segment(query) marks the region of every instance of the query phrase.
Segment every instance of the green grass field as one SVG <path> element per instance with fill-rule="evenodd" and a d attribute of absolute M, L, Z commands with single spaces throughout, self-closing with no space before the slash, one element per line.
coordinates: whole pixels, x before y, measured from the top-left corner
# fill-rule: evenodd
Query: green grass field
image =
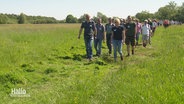
<path fill-rule="evenodd" d="M 27 25 L 0 25 L 0 102 L 2 104 L 184 104 L 184 26 L 172 26 L 166 29 L 159 27 L 156 31 L 155 35 L 152 39 L 152 44 L 145 48 L 141 46 L 136 47 L 135 55 L 124 59 L 124 61 L 115 63 L 113 62 L 113 58 L 107 55 L 108 51 L 104 42 L 103 47 L 103 54 L 101 58 L 94 57 L 93 61 L 89 63 L 85 56 L 85 51 L 83 35 L 79 41 L 77 38 L 80 25 L 78 24 L 64 24 L 42 25 L 33 25 L 29 24 Z M 24 88 L 30 97 L 11 97 L 10 94 L 12 89 Z M 126 47 L 123 46 L 124 55 L 126 55 Z"/>

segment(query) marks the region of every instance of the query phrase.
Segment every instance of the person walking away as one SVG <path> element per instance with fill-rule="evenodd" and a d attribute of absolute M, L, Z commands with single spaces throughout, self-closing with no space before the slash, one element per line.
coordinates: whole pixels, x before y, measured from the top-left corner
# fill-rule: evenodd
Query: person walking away
<path fill-rule="evenodd" d="M 141 29 L 142 36 L 143 46 L 144 47 L 146 47 L 148 42 L 151 29 L 149 23 L 148 25 L 148 20 L 146 20 L 145 19 L 144 24 Z"/>
<path fill-rule="evenodd" d="M 128 52 L 127 57 L 130 56 L 130 44 L 132 48 L 132 55 L 134 55 L 135 51 L 134 52 L 135 48 L 135 40 L 137 28 L 136 29 L 136 25 L 133 21 L 132 23 L 132 18 L 129 16 L 128 15 L 127 21 L 128 21 L 125 26 L 126 29 L 125 34 L 126 37 L 125 42 L 127 46 L 127 54 Z"/>
<path fill-rule="evenodd" d="M 141 33 L 142 24 L 140 23 L 138 19 L 136 19 L 136 29 L 137 27 L 136 36 L 136 45 L 138 45 L 139 39 L 139 37 Z"/>
<path fill-rule="evenodd" d="M 112 39 L 111 41 L 112 33 L 112 29 L 114 26 L 114 24 L 112 22 L 112 18 L 108 18 L 108 22 L 105 26 L 106 38 L 106 44 L 108 48 L 109 51 L 108 52 L 110 56 L 112 53 Z"/>
<path fill-rule="evenodd" d="M 112 38 L 113 42 L 114 56 L 114 60 L 116 63 L 117 59 L 117 50 L 120 55 L 121 60 L 123 60 L 122 45 L 124 44 L 125 40 L 125 31 L 124 27 L 120 26 L 120 21 L 117 17 L 117 19 L 115 19 L 115 25 L 112 29 Z"/>
<path fill-rule="evenodd" d="M 97 33 L 97 34 L 94 40 L 94 45 L 96 52 L 96 56 L 99 56 L 100 58 L 102 45 L 102 41 L 103 39 L 105 43 L 105 28 L 103 24 L 100 22 L 102 22 L 101 18 L 98 18 L 98 21 L 96 25 Z"/>
<path fill-rule="evenodd" d="M 92 51 L 92 46 L 94 34 L 95 36 L 96 34 L 95 22 L 90 19 L 90 15 L 87 14 L 86 17 L 86 21 L 82 22 L 81 27 L 79 31 L 78 39 L 80 39 L 81 34 L 84 28 L 84 39 L 86 51 L 87 59 L 89 59 L 90 62 L 92 59 L 93 54 Z"/>

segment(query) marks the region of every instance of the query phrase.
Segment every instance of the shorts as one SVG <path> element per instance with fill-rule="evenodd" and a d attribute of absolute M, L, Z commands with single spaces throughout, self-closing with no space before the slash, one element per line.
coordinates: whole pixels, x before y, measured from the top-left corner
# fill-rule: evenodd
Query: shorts
<path fill-rule="evenodd" d="M 142 35 L 142 40 L 144 41 L 145 40 L 149 40 L 149 36 L 147 35 Z"/>
<path fill-rule="evenodd" d="M 131 43 L 131 46 L 135 46 L 135 37 L 134 36 L 132 37 L 126 37 L 125 42 L 126 45 L 130 45 Z"/>

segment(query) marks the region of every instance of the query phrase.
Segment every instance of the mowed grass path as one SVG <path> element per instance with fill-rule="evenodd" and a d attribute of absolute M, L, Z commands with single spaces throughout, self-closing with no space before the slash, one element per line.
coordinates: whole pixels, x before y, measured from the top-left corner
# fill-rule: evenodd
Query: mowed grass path
<path fill-rule="evenodd" d="M 159 27 L 156 31 L 155 35 L 152 39 L 152 44 L 145 48 L 141 46 L 136 47 L 136 51 L 135 55 L 127 58 L 122 62 L 113 63 L 113 57 L 107 55 L 108 51 L 104 42 L 103 45 L 103 54 L 101 58 L 94 57 L 93 61 L 89 62 L 85 58 L 85 50 L 83 36 L 79 41 L 77 38 L 80 25 L 78 24 L 64 24 L 42 25 L 33 25 L 29 24 L 27 25 L 0 25 L 0 104 L 19 104 L 23 103 L 30 104 L 183 104 L 184 102 L 184 30 L 184 26 L 172 26 L 166 29 Z M 24 88 L 30 96 L 21 98 L 17 97 L 10 97 L 11 89 L 15 88 Z M 123 45 L 123 51 L 126 56 L 126 47 Z"/>

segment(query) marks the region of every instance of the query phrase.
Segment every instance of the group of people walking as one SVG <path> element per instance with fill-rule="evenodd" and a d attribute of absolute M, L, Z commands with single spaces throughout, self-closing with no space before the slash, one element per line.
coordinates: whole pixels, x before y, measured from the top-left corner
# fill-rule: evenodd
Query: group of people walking
<path fill-rule="evenodd" d="M 114 61 L 117 61 L 117 52 L 118 52 L 120 56 L 120 60 L 123 60 L 123 56 L 122 47 L 125 43 L 127 47 L 127 57 L 135 54 L 135 46 L 139 44 L 139 35 L 142 34 L 143 44 L 143 45 L 145 48 L 148 42 L 151 44 L 150 38 L 152 30 L 155 31 L 156 27 L 155 23 L 150 21 L 151 20 L 145 20 L 143 25 L 137 20 L 133 21 L 131 17 L 129 16 L 127 17 L 127 21 L 125 20 L 121 20 L 117 18 L 116 19 L 108 18 L 108 23 L 104 25 L 103 26 L 101 18 L 98 18 L 97 23 L 96 23 L 90 19 L 90 17 L 87 13 L 86 17 L 86 21 L 82 22 L 82 24 L 79 32 L 78 39 L 80 39 L 81 34 L 84 28 L 84 38 L 86 50 L 87 57 L 91 62 L 93 54 L 92 51 L 92 44 L 94 39 L 94 47 L 96 51 L 96 55 L 99 56 L 102 54 L 102 43 L 103 41 L 106 42 L 109 52 L 107 53 L 112 54 L 112 50 L 113 50 L 114 56 Z"/>

